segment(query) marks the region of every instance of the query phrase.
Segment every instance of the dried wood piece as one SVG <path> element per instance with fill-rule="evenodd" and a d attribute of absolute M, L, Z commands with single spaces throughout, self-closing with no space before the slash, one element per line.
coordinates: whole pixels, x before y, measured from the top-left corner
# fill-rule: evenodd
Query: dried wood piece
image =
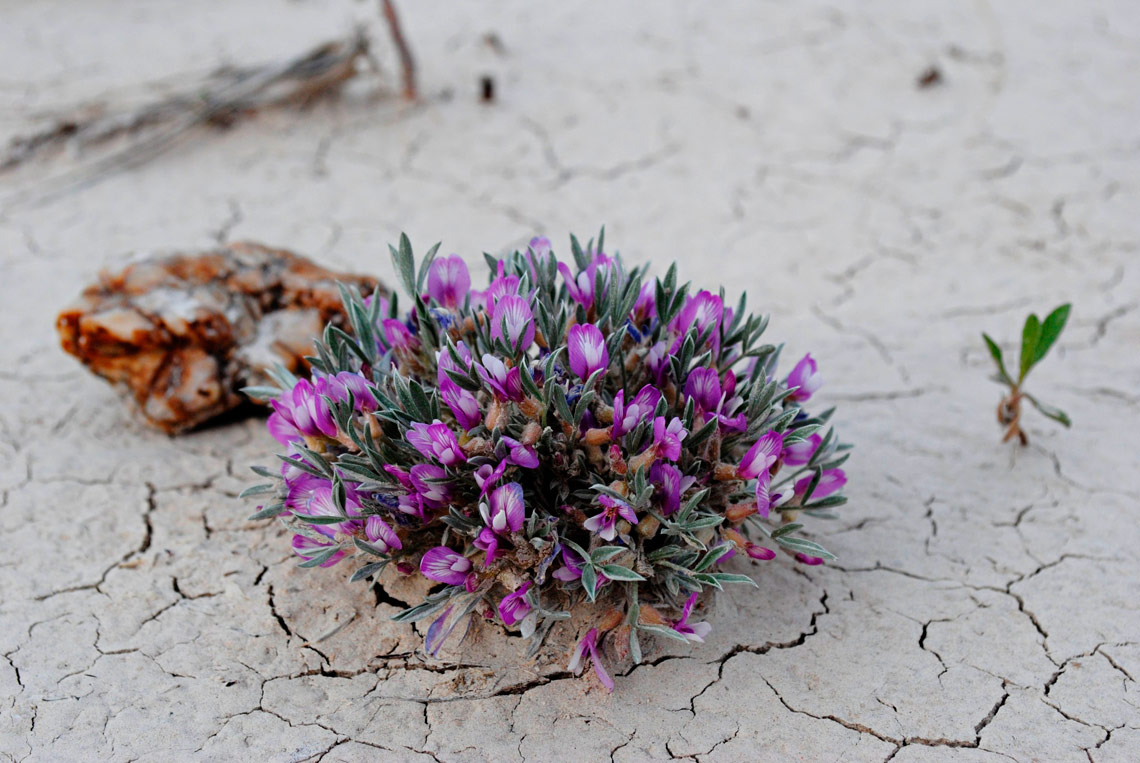
<path fill-rule="evenodd" d="M 248 399 L 238 391 L 245 386 L 266 383 L 265 370 L 280 362 L 292 371 L 301 370 L 326 322 L 344 323 L 337 282 L 353 285 L 367 295 L 378 287 L 373 278 L 330 271 L 297 254 L 244 241 L 203 253 L 155 255 L 132 264 L 117 273 L 105 273 L 74 302 L 60 313 L 57 323 L 63 349 L 81 360 L 92 372 L 128 390 L 147 421 L 170 434 L 190 429 L 244 404 Z"/>

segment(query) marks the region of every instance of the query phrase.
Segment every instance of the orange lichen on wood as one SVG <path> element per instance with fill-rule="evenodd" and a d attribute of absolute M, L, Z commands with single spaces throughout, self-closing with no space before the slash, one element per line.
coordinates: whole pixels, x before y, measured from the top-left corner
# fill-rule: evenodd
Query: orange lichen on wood
<path fill-rule="evenodd" d="M 353 285 L 367 294 L 377 287 L 375 279 L 330 271 L 297 254 L 252 243 L 237 243 L 202 253 L 152 256 L 134 263 L 117 273 L 104 273 L 61 313 L 56 321 L 63 349 L 78 358 L 94 373 L 127 389 L 148 422 L 171 434 L 195 427 L 247 402 L 240 388 L 265 382 L 265 370 L 278 362 L 295 372 L 302 369 L 313 342 L 328 321 L 343 321 L 337 282 Z"/>

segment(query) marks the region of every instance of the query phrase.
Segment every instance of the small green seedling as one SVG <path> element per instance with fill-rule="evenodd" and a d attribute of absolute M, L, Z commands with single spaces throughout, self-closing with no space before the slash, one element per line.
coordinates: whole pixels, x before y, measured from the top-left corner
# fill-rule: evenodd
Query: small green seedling
<path fill-rule="evenodd" d="M 1067 414 L 1059 409 L 1046 404 L 1023 391 L 1022 387 L 1028 374 L 1045 356 L 1065 327 L 1070 312 L 1071 304 L 1064 304 L 1053 310 L 1042 322 L 1035 313 L 1027 317 L 1023 330 L 1019 369 L 1016 382 L 1004 365 L 1002 350 L 987 333 L 982 335 L 998 369 L 993 379 L 999 383 L 1008 386 L 1009 392 L 999 403 L 997 410 L 998 421 L 1006 430 L 1002 441 L 1006 442 L 1016 436 L 1024 446 L 1028 444 L 1028 437 L 1020 426 L 1021 404 L 1023 399 L 1027 400 L 1041 413 L 1067 427 L 1071 427 L 1071 421 Z"/>

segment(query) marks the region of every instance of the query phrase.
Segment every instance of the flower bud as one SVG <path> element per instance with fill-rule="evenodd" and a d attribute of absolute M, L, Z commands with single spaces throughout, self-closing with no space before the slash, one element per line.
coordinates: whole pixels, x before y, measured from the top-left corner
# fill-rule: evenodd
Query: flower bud
<path fill-rule="evenodd" d="M 623 613 L 619 610 L 615 608 L 610 608 L 598 623 L 597 628 L 600 631 L 606 631 L 611 630 L 619 625 L 623 621 L 624 617 Z"/>
<path fill-rule="evenodd" d="M 585 436 L 585 440 L 588 445 L 595 446 L 603 445 L 609 442 L 611 438 L 611 428 L 607 427 L 605 428 L 594 428 L 587 431 Z"/>
<path fill-rule="evenodd" d="M 728 507 L 725 513 L 729 522 L 733 523 L 737 523 L 742 521 L 749 516 L 757 512 L 757 507 L 753 504 L 735 504 Z"/>

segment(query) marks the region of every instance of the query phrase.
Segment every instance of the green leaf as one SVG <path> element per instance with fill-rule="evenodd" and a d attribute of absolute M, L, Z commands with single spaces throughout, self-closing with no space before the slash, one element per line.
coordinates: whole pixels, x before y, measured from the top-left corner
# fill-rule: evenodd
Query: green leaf
<path fill-rule="evenodd" d="M 620 546 L 604 546 L 594 549 L 590 554 L 590 560 L 595 564 L 603 564 L 622 552 L 628 550 L 624 547 Z"/>
<path fill-rule="evenodd" d="M 598 582 L 596 569 L 590 564 L 587 564 L 583 567 L 581 581 L 583 586 L 590 601 L 592 602 L 596 599 Z"/>
<path fill-rule="evenodd" d="M 398 613 L 390 619 L 396 622 L 415 622 L 429 616 L 445 606 L 451 600 L 447 598 L 443 598 L 437 601 L 427 601 Z"/>
<path fill-rule="evenodd" d="M 423 286 L 428 274 L 430 267 L 436 256 L 441 245 L 441 241 L 433 245 L 424 256 L 421 262 L 416 283 L 416 289 L 415 293 L 419 294 L 424 292 Z"/>
<path fill-rule="evenodd" d="M 1034 353 L 1032 364 L 1036 364 L 1042 360 L 1063 330 L 1068 319 L 1071 308 L 1071 304 L 1067 303 L 1056 308 L 1047 316 L 1042 325 L 1040 335 Z"/>
<path fill-rule="evenodd" d="M 296 517 L 299 521 L 312 525 L 329 525 L 341 523 L 345 521 L 345 517 L 341 516 L 311 515 L 297 514 Z"/>
<path fill-rule="evenodd" d="M 807 555 L 834 560 L 836 557 L 817 543 L 803 538 L 785 537 L 774 538 L 778 544 L 795 552 L 801 552 Z"/>
<path fill-rule="evenodd" d="M 694 579 L 706 585 L 712 586 L 718 590 L 723 590 L 721 583 L 714 574 L 706 573 L 695 573 L 693 576 Z"/>
<path fill-rule="evenodd" d="M 250 486 L 246 488 L 239 493 L 238 498 L 245 498 L 251 496 L 273 493 L 276 489 L 276 485 L 272 484 L 267 483 Z"/>
<path fill-rule="evenodd" d="M 1072 423 L 1068 415 L 1063 411 L 1058 408 L 1051 406 L 1040 401 L 1030 395 L 1026 394 L 1025 396 L 1036 409 L 1045 416 L 1058 422 L 1067 428 L 1071 427 Z"/>
<path fill-rule="evenodd" d="M 1012 386 L 1013 383 L 1004 365 L 1003 354 L 1001 349 L 993 339 L 987 334 L 983 332 L 982 336 L 987 346 L 992 357 L 997 365 L 999 374 L 1003 381 Z"/>
<path fill-rule="evenodd" d="M 727 542 L 714 547 L 696 564 L 691 568 L 696 572 L 702 572 L 710 568 L 713 564 L 718 563 L 721 559 L 736 547 L 732 544 Z"/>
<path fill-rule="evenodd" d="M 1027 318 L 1023 330 L 1020 363 L 1019 383 L 1024 380 L 1033 364 L 1037 346 L 1041 335 L 1041 324 L 1036 314 L 1030 314 Z"/>
<path fill-rule="evenodd" d="M 759 587 L 757 583 L 754 579 L 747 575 L 732 573 L 717 572 L 708 575 L 714 578 L 721 583 L 744 583 L 752 585 L 754 587 Z"/>
<path fill-rule="evenodd" d="M 801 528 L 802 524 L 793 522 L 793 523 L 786 524 L 771 532 L 770 537 L 774 539 L 787 535 Z"/>
<path fill-rule="evenodd" d="M 687 644 L 688 640 L 681 634 L 675 630 L 666 626 L 656 625 L 645 625 L 639 624 L 636 629 L 651 634 L 661 637 L 673 639 Z"/>
<path fill-rule="evenodd" d="M 843 505 L 847 503 L 847 497 L 842 495 L 830 495 L 818 501 L 801 506 L 805 510 L 821 509 Z"/>
<path fill-rule="evenodd" d="M 690 532 L 709 528 L 717 526 L 723 522 L 725 518 L 724 516 L 707 516 L 692 521 L 684 522 L 682 526 Z"/>
<path fill-rule="evenodd" d="M 552 389 L 553 397 L 555 408 L 561 418 L 564 422 L 571 423 L 574 421 L 573 414 L 569 407 L 564 387 L 556 384 Z"/>
<path fill-rule="evenodd" d="M 617 581 L 644 581 L 645 578 L 630 568 L 615 564 L 607 564 L 600 567 L 601 572 L 605 574 L 607 578 Z"/>
<path fill-rule="evenodd" d="M 350 582 L 356 582 L 362 580 L 380 572 L 384 569 L 388 562 L 383 561 L 367 564 L 361 567 L 350 577 Z"/>
<path fill-rule="evenodd" d="M 240 389 L 240 392 L 253 399 L 260 402 L 266 402 L 276 399 L 282 394 L 282 390 L 271 386 L 248 386 Z"/>
<path fill-rule="evenodd" d="M 401 233 L 399 241 L 399 249 L 389 246 L 395 269 L 403 284 L 408 295 L 416 295 L 416 280 L 414 262 L 414 258 L 409 240 L 406 234 Z"/>
<path fill-rule="evenodd" d="M 358 549 L 367 553 L 388 560 L 388 554 L 370 543 L 359 538 L 353 538 L 354 543 Z"/>
<path fill-rule="evenodd" d="M 297 565 L 302 568 L 309 568 L 318 566 L 328 560 L 332 555 L 341 550 L 338 546 L 332 546 L 321 552 L 315 556 Z"/>
<path fill-rule="evenodd" d="M 253 521 L 275 517 L 285 511 L 285 506 L 283 502 L 278 502 L 267 506 L 249 517 L 248 520 Z"/>

